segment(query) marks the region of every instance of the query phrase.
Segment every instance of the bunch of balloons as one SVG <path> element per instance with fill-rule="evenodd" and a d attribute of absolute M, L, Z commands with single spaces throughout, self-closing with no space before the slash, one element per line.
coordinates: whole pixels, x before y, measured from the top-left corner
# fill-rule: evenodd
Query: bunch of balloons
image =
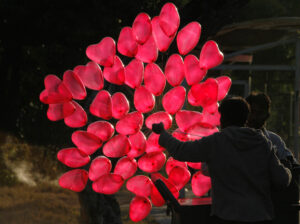
<path fill-rule="evenodd" d="M 47 116 L 51 121 L 64 120 L 65 124 L 72 128 L 85 128 L 73 132 L 71 139 L 75 146 L 59 150 L 57 156 L 58 160 L 72 169 L 61 176 L 59 180 L 60 186 L 77 192 L 83 191 L 89 178 L 93 183 L 92 187 L 94 191 L 103 194 L 114 194 L 126 183 L 126 188 L 135 195 L 130 204 L 130 218 L 136 222 L 145 218 L 150 212 L 152 205 L 162 206 L 165 202 L 152 182 L 159 178 L 163 180 L 176 198 L 180 196 L 178 192 L 191 180 L 192 190 L 196 196 L 201 196 L 207 193 L 211 187 L 210 178 L 203 175 L 201 171 L 201 163 L 179 162 L 172 158 L 166 158 L 165 149 L 158 145 L 158 134 L 152 133 L 147 138 L 141 130 L 144 124 L 150 129 L 153 123 L 163 122 L 166 130 L 175 125 L 177 129 L 172 132 L 174 136 L 182 141 L 193 140 L 209 135 L 218 131 L 219 119 L 218 104 L 226 95 L 231 85 L 230 77 L 224 76 L 203 80 L 208 70 L 222 63 L 223 56 L 214 40 L 207 41 L 202 48 L 199 57 L 189 53 L 198 43 L 201 32 L 201 25 L 197 22 L 191 22 L 178 31 L 180 19 L 176 5 L 167 2 L 162 8 L 159 15 L 151 19 L 147 13 L 140 13 L 135 19 L 131 27 L 124 27 L 120 32 L 117 43 L 110 37 L 103 38 L 99 43 L 88 46 L 86 50 L 86 55 L 91 61 L 84 65 L 77 66 L 72 70 L 65 71 L 62 80 L 55 75 L 47 75 L 44 80 L 45 88 L 40 95 L 41 102 L 49 105 Z M 134 98 L 132 106 L 124 93 L 118 92 L 112 95 L 104 88 L 104 80 L 116 85 L 127 85 L 134 90 Z M 78 101 L 85 99 L 87 95 L 86 88 L 98 91 L 89 108 L 90 113 L 100 120 L 87 125 L 88 116 Z M 179 53 L 171 55 L 167 60 L 163 71 L 156 62 L 159 52 L 166 52 L 175 37 Z M 162 102 L 163 111 L 151 113 L 156 103 L 156 97 L 164 93 L 167 81 L 172 88 L 163 95 Z M 201 111 L 191 111 L 182 109 L 187 97 L 188 104 L 198 107 Z M 124 65 L 117 53 L 132 59 L 128 65 Z M 101 149 L 103 154 L 91 161 L 90 155 Z M 120 158 L 113 168 L 110 158 Z M 167 177 L 158 172 L 165 166 Z M 180 84 L 185 80 L 190 88 L 188 90 Z M 198 170 L 195 174 L 191 175 L 188 167 Z M 138 168 L 146 175 L 135 175 Z M 79 169 L 90 163 L 89 170 Z M 118 119 L 117 123 L 113 125 L 110 119 Z M 150 115 L 144 120 L 145 112 Z M 177 124 L 172 125 L 174 117 Z"/>

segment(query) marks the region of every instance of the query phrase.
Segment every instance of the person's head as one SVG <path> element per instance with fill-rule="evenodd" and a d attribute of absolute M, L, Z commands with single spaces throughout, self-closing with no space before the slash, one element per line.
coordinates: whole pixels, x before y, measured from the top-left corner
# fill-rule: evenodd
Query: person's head
<path fill-rule="evenodd" d="M 227 127 L 230 126 L 236 126 L 241 127 L 245 126 L 245 124 L 247 120 L 249 112 L 250 111 L 248 103 L 241 97 L 232 97 L 223 100 L 220 105 L 219 110 L 221 116 L 220 120 L 221 126 L 222 129 Z"/>
<path fill-rule="evenodd" d="M 266 122 L 270 115 L 270 106 L 271 102 L 270 97 L 263 93 L 251 93 L 247 98 L 246 96 L 246 100 L 250 106 L 250 112 L 247 123 L 248 126 L 253 128 L 260 129 L 264 126 Z"/>

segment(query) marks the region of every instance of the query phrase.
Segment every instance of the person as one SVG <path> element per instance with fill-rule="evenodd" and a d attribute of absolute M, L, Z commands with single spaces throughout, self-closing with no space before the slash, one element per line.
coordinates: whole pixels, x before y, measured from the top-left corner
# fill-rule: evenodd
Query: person
<path fill-rule="evenodd" d="M 290 150 L 286 146 L 285 142 L 281 138 L 279 135 L 266 129 L 266 123 L 270 115 L 271 100 L 270 100 L 269 96 L 264 93 L 257 92 L 253 93 L 246 97 L 246 101 L 247 101 L 250 107 L 250 113 L 247 122 L 247 126 L 253 128 L 262 130 L 264 134 L 272 143 L 275 147 L 275 152 L 277 156 L 282 162 L 287 163 L 288 161 L 290 167 L 296 166 L 300 165 Z"/>
<path fill-rule="evenodd" d="M 268 95 L 264 93 L 257 92 L 255 93 L 251 93 L 245 100 L 249 103 L 251 109 L 246 126 L 262 130 L 263 134 L 270 140 L 275 148 L 275 152 L 277 156 L 284 165 L 291 170 L 292 175 L 292 179 L 290 185 L 285 189 L 278 191 L 276 189 L 272 190 L 271 194 L 275 212 L 275 218 L 273 222 L 274 224 L 289 223 L 298 223 L 299 218 L 299 214 L 297 209 L 292 208 L 292 204 L 298 204 L 299 198 L 299 188 L 298 184 L 299 174 L 300 167 L 298 162 L 291 151 L 287 148 L 285 143 L 279 135 L 266 129 L 266 125 L 267 121 L 270 116 L 270 111 L 271 101 Z"/>
<path fill-rule="evenodd" d="M 275 155 L 271 142 L 264 137 L 260 130 L 251 129 L 244 126 L 249 113 L 249 105 L 242 97 L 233 97 L 222 101 L 219 108 L 220 115 L 221 131 L 195 141 L 182 142 L 176 139 L 164 129 L 163 123 L 155 124 L 152 125 L 152 131 L 160 135 L 159 140 L 159 144 L 166 149 L 173 158 L 180 161 L 199 162 L 206 162 L 210 173 L 212 184 L 212 199 L 211 214 L 214 223 L 231 224 L 239 224 L 246 223 L 259 224 L 270 223 L 274 216 L 273 207 L 270 192 L 271 185 L 280 188 L 285 187 L 290 183 L 291 175 L 289 170 L 283 166 Z"/>

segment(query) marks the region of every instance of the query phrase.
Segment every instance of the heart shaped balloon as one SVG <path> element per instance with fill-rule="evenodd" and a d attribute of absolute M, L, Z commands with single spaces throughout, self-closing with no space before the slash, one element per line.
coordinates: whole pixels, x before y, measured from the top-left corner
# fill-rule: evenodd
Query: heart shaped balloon
<path fill-rule="evenodd" d="M 90 155 L 94 153 L 102 144 L 102 141 L 95 135 L 91 133 L 84 131 L 79 130 L 74 132 L 73 133 L 71 137 L 72 141 L 75 145 L 76 145 L 78 149 L 86 155 Z"/>
<path fill-rule="evenodd" d="M 130 108 L 129 107 L 129 102 L 124 94 L 120 92 L 116 92 L 112 97 L 112 114 L 113 118 L 117 119 L 121 119 L 122 118 L 126 115 L 128 114 Z"/>
<path fill-rule="evenodd" d="M 179 197 L 179 192 L 175 186 L 167 179 L 161 174 L 159 173 L 151 173 L 151 178 L 152 182 L 154 182 L 159 179 L 163 181 L 167 187 L 176 199 L 177 198 Z"/>
<path fill-rule="evenodd" d="M 104 142 L 108 140 L 113 136 L 114 132 L 114 126 L 110 123 L 106 121 L 98 121 L 91 123 L 87 128 L 87 132 L 89 132 L 95 135 L 99 138 L 100 138 L 102 142 Z"/>
<path fill-rule="evenodd" d="M 85 66 L 83 65 L 76 66 L 73 71 L 74 73 L 78 75 L 84 85 L 85 86 L 93 90 L 99 90 L 103 88 L 104 84 L 103 76 L 102 71 L 99 65 L 96 63 L 92 61 L 90 62 L 88 62 Z"/>
<path fill-rule="evenodd" d="M 160 207 L 164 205 L 165 203 L 165 201 L 158 190 L 153 183 L 152 187 L 151 194 L 150 193 L 151 200 L 154 206 L 155 205 L 156 207 Z"/>
<path fill-rule="evenodd" d="M 102 176 L 110 173 L 112 167 L 112 163 L 111 162 L 107 157 L 103 156 L 97 156 L 92 162 L 89 169 L 89 178 L 91 181 L 95 181 L 101 177 Z"/>
<path fill-rule="evenodd" d="M 103 175 L 98 179 L 94 182 L 93 181 L 92 187 L 94 191 L 103 194 L 114 194 L 119 191 L 122 186 L 124 182 L 124 180 L 120 175 L 116 174 L 108 173 L 110 174 L 105 174 Z"/>
<path fill-rule="evenodd" d="M 193 126 L 188 130 L 188 135 L 190 140 L 197 140 L 202 138 L 203 137 L 211 135 L 219 131 L 218 128 L 214 127 L 211 128 L 203 127 L 202 124 L 197 124 Z"/>
<path fill-rule="evenodd" d="M 200 38 L 201 32 L 201 25 L 197 22 L 192 22 L 188 24 L 178 32 L 177 37 L 177 46 L 180 54 L 185 55 L 191 51 L 197 44 Z"/>
<path fill-rule="evenodd" d="M 143 124 L 144 118 L 142 113 L 137 111 L 136 111 L 128 114 L 116 123 L 116 131 L 121 134 L 126 135 L 131 135 L 137 133 L 141 128 Z"/>
<path fill-rule="evenodd" d="M 203 117 L 203 118 L 201 122 L 202 126 L 212 128 L 220 125 L 220 114 L 217 110 L 216 112 L 212 114 L 208 112 L 205 110 L 202 111 Z"/>
<path fill-rule="evenodd" d="M 147 197 L 151 194 L 152 186 L 153 184 L 150 178 L 146 176 L 142 175 L 138 175 L 129 179 L 126 184 L 126 188 L 131 192 L 138 196 L 142 196 Z"/>
<path fill-rule="evenodd" d="M 137 59 L 134 59 L 124 68 L 125 84 L 134 89 L 138 88 L 141 84 L 143 80 L 144 74 L 144 67 L 143 62 Z"/>
<path fill-rule="evenodd" d="M 169 157 L 166 163 L 165 169 L 168 176 L 170 173 L 170 172 L 174 167 L 179 166 L 184 168 L 187 169 L 187 163 L 185 162 L 180 161 L 176 160 L 172 157 Z"/>
<path fill-rule="evenodd" d="M 180 85 L 183 80 L 185 76 L 184 65 L 184 63 L 181 56 L 178 54 L 174 54 L 170 56 L 166 63 L 165 70 L 165 75 L 167 80 L 170 85 L 174 87 Z"/>
<path fill-rule="evenodd" d="M 147 153 L 138 159 L 138 167 L 142 170 L 149 173 L 156 172 L 160 170 L 163 166 L 166 160 L 166 157 L 164 153 L 162 152 L 149 152 L 151 153 Z"/>
<path fill-rule="evenodd" d="M 195 169 L 201 169 L 202 167 L 202 163 L 200 162 L 187 162 L 187 165 L 192 168 Z"/>
<path fill-rule="evenodd" d="M 153 94 L 147 89 L 143 86 L 141 86 L 135 90 L 134 95 L 134 105 L 137 110 L 142 113 L 147 113 L 151 111 L 154 108 L 155 104 L 155 98 Z"/>
<path fill-rule="evenodd" d="M 138 222 L 144 219 L 150 213 L 152 206 L 150 200 L 146 197 L 140 196 L 136 196 L 131 200 L 129 208 L 129 216 L 132 221 L 137 222 Z"/>
<path fill-rule="evenodd" d="M 90 109 L 91 114 L 92 114 L 95 116 L 108 120 L 112 118 L 112 101 L 111 96 L 109 92 L 105 90 L 102 90 L 98 92 L 98 93 L 91 104 L 89 109 Z"/>
<path fill-rule="evenodd" d="M 159 15 L 159 23 L 162 29 L 168 37 L 169 36 L 173 36 L 177 31 L 179 27 L 180 21 L 180 19 L 178 11 L 176 7 L 173 3 L 166 3 L 162 8 Z"/>
<path fill-rule="evenodd" d="M 210 40 L 206 42 L 202 48 L 200 54 L 200 60 L 199 58 L 200 67 L 204 68 L 207 70 L 217 66 L 221 64 L 224 58 L 224 57 L 223 53 L 219 50 L 217 43 L 214 41 Z"/>
<path fill-rule="evenodd" d="M 104 37 L 98 44 L 94 44 L 87 47 L 86 52 L 87 57 L 91 60 L 103 66 L 111 66 L 115 63 L 114 62 L 116 51 L 116 45 L 114 40 L 110 37 Z"/>
<path fill-rule="evenodd" d="M 88 172 L 84 170 L 80 169 L 73 169 L 75 170 L 71 170 L 63 174 L 59 179 L 59 185 L 63 188 L 71 190 L 77 192 L 81 192 L 85 187 L 87 183 L 88 177 Z"/>
<path fill-rule="evenodd" d="M 186 91 L 184 87 L 182 86 L 178 86 L 169 90 L 163 97 L 162 102 L 163 108 L 164 108 L 166 112 L 173 115 L 183 107 L 185 101 Z"/>
<path fill-rule="evenodd" d="M 133 158 L 141 156 L 145 151 L 146 147 L 146 138 L 142 131 L 138 131 L 138 132 L 134 134 L 129 136 L 128 138 L 131 145 L 131 149 L 130 150 L 127 154 L 128 157 Z"/>
<path fill-rule="evenodd" d="M 138 51 L 136 55 L 135 54 L 135 58 L 140 60 L 146 63 L 152 63 L 156 61 L 158 56 L 158 50 L 154 39 L 152 35 L 150 35 L 146 42 L 143 45 L 139 44 L 138 47 Z"/>
<path fill-rule="evenodd" d="M 189 181 L 191 176 L 191 174 L 188 170 L 187 168 L 184 168 L 180 166 L 176 166 L 170 171 L 168 179 L 177 189 L 177 190 L 181 190 Z"/>
<path fill-rule="evenodd" d="M 155 133 L 153 131 L 149 136 L 146 142 L 146 153 L 155 152 L 161 152 L 165 150 L 165 148 L 159 145 L 158 140 L 159 142 L 159 136 L 161 136 Z"/>
<path fill-rule="evenodd" d="M 69 102 L 58 104 L 49 104 L 49 107 L 47 111 L 47 116 L 49 120 L 53 121 L 57 121 L 69 116 L 73 114 L 76 108 L 74 104 L 71 101 Z"/>
<path fill-rule="evenodd" d="M 224 99 L 228 92 L 230 88 L 232 83 L 231 79 L 227 76 L 219 76 L 221 77 L 217 77 L 216 80 L 218 84 L 218 101 L 222 101 L 220 100 Z"/>
<path fill-rule="evenodd" d="M 182 132 L 179 128 L 175 130 L 174 130 L 172 134 L 173 137 L 181 141 L 188 141 L 189 139 L 188 134 L 184 132 Z"/>
<path fill-rule="evenodd" d="M 168 114 L 169 113 L 163 111 L 159 111 L 159 112 L 154 113 L 147 117 L 146 122 L 145 120 L 146 127 L 147 127 L 152 130 L 152 124 L 154 124 L 162 122 L 164 124 L 164 128 L 167 130 L 168 129 L 172 126 L 172 116 Z"/>
<path fill-rule="evenodd" d="M 154 63 L 150 63 L 145 67 L 144 76 L 144 84 L 146 89 L 156 96 L 157 96 L 161 95 L 164 90 L 166 83 L 166 79 L 164 74 L 161 69 L 158 65 Z"/>
<path fill-rule="evenodd" d="M 108 157 L 115 158 L 122 157 L 124 156 L 129 152 L 130 148 L 130 142 L 129 142 L 127 137 L 123 135 L 119 134 L 121 135 L 116 135 L 113 137 L 104 145 L 103 150 L 103 154 Z"/>
<path fill-rule="evenodd" d="M 193 126 L 196 124 L 201 122 L 203 117 L 201 113 L 196 111 L 192 111 L 182 110 L 176 113 L 175 119 L 178 126 L 181 131 L 186 132 Z M 185 119 L 188 118 L 190 119 Z"/>
<path fill-rule="evenodd" d="M 85 99 L 86 95 L 87 95 L 86 90 L 83 84 L 83 83 L 77 74 L 70 70 L 68 70 L 64 73 L 63 78 L 63 82 L 65 85 L 70 91 L 74 99 L 81 100 Z"/>
<path fill-rule="evenodd" d="M 124 66 L 121 60 L 118 56 L 115 56 L 114 63 L 111 67 L 105 67 L 103 71 L 103 75 L 105 79 L 109 82 L 117 85 L 121 85 L 124 84 L 125 77 L 124 74 Z"/>
<path fill-rule="evenodd" d="M 148 14 L 146 13 L 142 13 L 138 14 L 134 21 L 132 25 L 132 32 L 137 42 L 142 45 L 143 44 L 147 41 L 151 34 L 152 33 L 151 20 Z"/>
<path fill-rule="evenodd" d="M 216 80 L 212 78 L 208 78 L 205 82 L 199 83 L 196 84 L 191 87 L 191 93 L 195 99 L 196 99 L 200 106 L 205 107 L 207 107 L 213 104 L 215 104 L 217 103 L 218 91 L 218 84 Z"/>
<path fill-rule="evenodd" d="M 159 17 L 157 16 L 153 18 L 151 22 L 152 26 L 152 34 L 155 41 L 157 47 L 159 51 L 163 52 L 167 51 L 169 47 L 174 39 L 175 35 L 171 36 L 170 37 L 166 35 L 160 26 L 159 21 Z"/>
<path fill-rule="evenodd" d="M 76 102 L 74 101 L 72 101 L 72 103 L 75 107 L 75 111 L 70 115 L 66 117 L 65 116 L 64 122 L 66 125 L 72 128 L 77 128 L 82 127 L 86 125 L 88 118 L 87 120 L 87 115 L 83 108 Z"/>
<path fill-rule="evenodd" d="M 86 155 L 81 153 L 77 148 L 66 148 L 60 150 L 57 155 L 58 160 L 67 166 L 68 166 L 72 168 L 77 168 L 85 165 L 89 163 L 90 161 L 90 157 Z"/>
<path fill-rule="evenodd" d="M 120 53 L 125 56 L 132 57 L 133 57 L 136 55 L 138 48 L 138 43 L 137 43 L 132 31 L 131 27 L 123 27 L 121 31 L 118 39 L 117 48 L 119 52 Z"/>
<path fill-rule="evenodd" d="M 184 59 L 184 63 L 185 77 L 188 84 L 189 85 L 193 85 L 200 82 L 205 76 L 207 72 L 207 70 L 201 67 L 200 68 L 199 61 L 196 56 L 189 54 L 191 55 L 187 55 Z"/>
<path fill-rule="evenodd" d="M 134 175 L 137 169 L 137 163 L 135 159 L 131 158 L 125 156 L 125 157 L 120 158 L 117 163 L 114 169 L 114 173 L 117 174 L 118 174 L 123 177 L 124 181 L 125 180 L 129 178 Z"/>
<path fill-rule="evenodd" d="M 211 188 L 211 178 L 203 175 L 200 170 L 193 175 L 191 183 L 192 187 L 192 189 L 193 193 L 197 196 L 204 196 Z"/>
<path fill-rule="evenodd" d="M 72 100 L 72 95 L 68 88 L 65 85 L 57 76 L 53 75 L 47 75 L 44 80 L 45 90 L 42 91 L 39 97 L 41 102 L 45 103 L 46 104 L 55 104 L 68 102 Z"/>

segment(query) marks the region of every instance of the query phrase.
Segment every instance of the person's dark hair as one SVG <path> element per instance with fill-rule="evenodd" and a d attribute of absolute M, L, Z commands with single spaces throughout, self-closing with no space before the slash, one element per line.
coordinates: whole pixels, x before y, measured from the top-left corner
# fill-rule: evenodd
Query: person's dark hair
<path fill-rule="evenodd" d="M 221 128 L 225 128 L 229 126 L 237 126 L 241 127 L 245 126 L 245 124 L 247 120 L 249 112 L 250 111 L 248 103 L 241 97 L 230 97 L 232 98 L 227 98 L 222 101 L 220 105 L 219 110 L 221 116 L 220 120 L 221 126 Z"/>
<path fill-rule="evenodd" d="M 247 98 L 246 96 L 246 100 L 250 106 L 250 112 L 247 123 L 248 126 L 253 128 L 260 129 L 264 126 L 266 122 L 270 115 L 270 109 L 271 101 L 269 97 L 269 96 L 264 93 L 251 93 Z"/>

